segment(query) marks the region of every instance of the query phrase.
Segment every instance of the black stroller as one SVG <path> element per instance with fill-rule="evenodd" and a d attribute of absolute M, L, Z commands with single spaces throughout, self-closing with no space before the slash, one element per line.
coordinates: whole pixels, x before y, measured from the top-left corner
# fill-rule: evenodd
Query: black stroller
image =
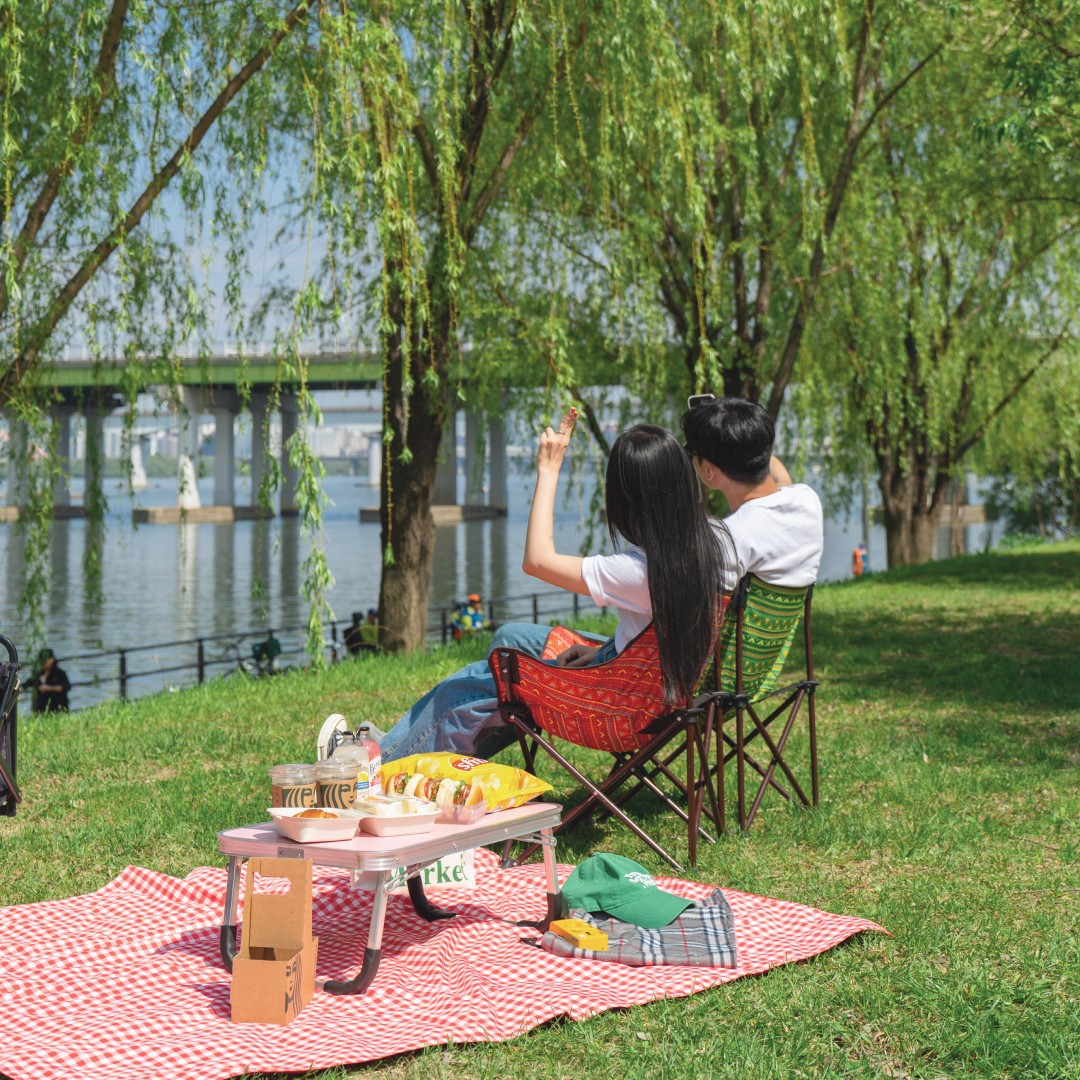
<path fill-rule="evenodd" d="M 0 634 L 0 644 L 6 651 L 8 657 L 0 662 L 0 816 L 14 816 L 17 804 L 23 800 L 16 779 L 18 693 L 20 686 L 18 675 L 19 667 L 17 650 L 9 639 Z"/>

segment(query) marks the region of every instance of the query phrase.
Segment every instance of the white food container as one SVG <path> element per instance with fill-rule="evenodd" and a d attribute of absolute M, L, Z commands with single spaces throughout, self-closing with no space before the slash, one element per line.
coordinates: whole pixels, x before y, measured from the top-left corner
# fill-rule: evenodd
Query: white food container
<path fill-rule="evenodd" d="M 362 797 L 356 799 L 353 809 L 366 816 L 400 816 L 406 812 L 406 807 L 401 799 L 381 794 Z"/>
<path fill-rule="evenodd" d="M 438 815 L 437 809 L 432 805 L 430 812 L 408 812 L 393 816 L 363 816 L 360 823 L 361 830 L 379 836 L 396 836 L 430 832 Z"/>
<path fill-rule="evenodd" d="M 280 836 L 302 843 L 317 842 L 342 841 L 351 839 L 356 835 L 362 816 L 355 811 L 343 809 L 327 809 L 327 812 L 335 814 L 335 818 L 305 818 L 300 816 L 305 808 L 292 807 L 288 808 L 274 807 L 267 811 L 274 820 L 276 828 Z"/>

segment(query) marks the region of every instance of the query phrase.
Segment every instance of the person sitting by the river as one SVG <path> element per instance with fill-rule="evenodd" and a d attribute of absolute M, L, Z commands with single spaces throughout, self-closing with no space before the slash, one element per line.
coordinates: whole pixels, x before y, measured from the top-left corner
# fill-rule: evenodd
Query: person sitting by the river
<path fill-rule="evenodd" d="M 266 672 L 273 672 L 275 668 L 275 661 L 282 651 L 281 643 L 274 635 L 272 631 L 268 631 L 265 639 L 254 644 L 252 648 L 253 658 L 262 670 Z"/>
<path fill-rule="evenodd" d="M 807 484 L 794 483 L 786 468 L 774 455 L 775 427 L 767 411 L 757 403 L 744 399 L 703 394 L 691 398 L 682 421 L 686 450 L 704 486 L 722 492 L 730 510 L 724 522 L 734 547 L 726 567 L 725 589 L 731 592 L 746 573 L 753 573 L 770 584 L 799 587 L 815 582 L 823 551 L 823 515 L 819 497 Z"/>
<path fill-rule="evenodd" d="M 468 636 L 490 627 L 484 616 L 481 596 L 477 593 L 472 593 L 467 598 L 466 603 L 459 606 L 451 617 L 451 632 L 454 640 L 459 641 Z"/>
<path fill-rule="evenodd" d="M 563 666 L 593 666 L 614 658 L 651 622 L 655 624 L 665 694 L 670 702 L 692 693 L 707 655 L 721 586 L 723 556 L 716 530 L 706 513 L 698 480 L 678 440 L 663 428 L 640 424 L 621 434 L 612 447 L 606 470 L 606 511 L 614 554 L 583 557 L 560 553 L 554 544 L 554 506 L 560 471 L 577 415 L 570 409 L 556 431 L 546 428 L 539 441 L 536 484 L 525 540 L 523 572 L 548 583 L 593 599 L 598 606 L 615 606 L 620 618 L 615 636 L 591 647 L 575 645 L 550 662 Z M 487 757 L 513 740 L 513 728 L 501 720 L 493 677 L 486 661 L 478 661 L 449 676 L 411 707 L 381 741 L 384 762 L 421 752 L 455 751 Z M 497 630 L 492 648 L 515 647 L 540 658 L 552 627 L 509 622 Z M 629 546 L 620 551 L 620 537 Z"/>
<path fill-rule="evenodd" d="M 366 618 L 363 618 L 361 612 L 353 612 L 351 625 L 345 629 L 343 640 L 347 651 L 350 656 L 375 652 L 379 650 L 379 636 L 380 628 L 376 609 L 372 608 L 367 611 Z"/>
<path fill-rule="evenodd" d="M 32 713 L 69 712 L 69 693 L 71 685 L 67 675 L 59 665 L 52 649 L 44 648 L 39 653 L 37 670 L 34 676 Z"/>

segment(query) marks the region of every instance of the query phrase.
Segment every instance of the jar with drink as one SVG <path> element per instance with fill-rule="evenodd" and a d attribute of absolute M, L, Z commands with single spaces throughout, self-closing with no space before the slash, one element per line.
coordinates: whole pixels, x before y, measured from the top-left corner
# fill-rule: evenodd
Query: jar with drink
<path fill-rule="evenodd" d="M 381 752 L 374 733 L 369 725 L 362 725 L 354 732 L 343 732 L 340 740 L 332 748 L 329 761 L 340 763 L 348 762 L 356 766 L 356 799 L 382 793 L 381 772 Z"/>

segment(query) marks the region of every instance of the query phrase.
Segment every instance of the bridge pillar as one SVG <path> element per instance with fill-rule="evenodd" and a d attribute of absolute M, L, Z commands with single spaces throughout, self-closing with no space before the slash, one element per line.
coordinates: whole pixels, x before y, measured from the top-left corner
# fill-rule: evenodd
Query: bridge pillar
<path fill-rule="evenodd" d="M 479 416 L 473 408 L 467 407 L 465 411 L 465 441 L 464 454 L 465 476 L 465 490 L 464 505 L 469 506 L 483 506 L 484 500 L 485 445 Z"/>
<path fill-rule="evenodd" d="M 66 507 L 71 505 L 70 490 L 71 424 L 74 407 L 66 404 L 57 404 L 50 408 L 51 417 L 56 430 L 56 455 L 59 467 L 53 475 L 53 499 L 54 507 Z"/>
<path fill-rule="evenodd" d="M 199 420 L 204 407 L 204 396 L 200 388 L 186 386 L 181 388 L 183 407 L 183 413 L 180 420 L 181 432 L 181 454 L 185 453 L 195 465 L 200 455 L 201 445 Z"/>
<path fill-rule="evenodd" d="M 251 491 L 250 504 L 253 508 L 258 505 L 259 494 L 265 473 L 267 450 L 269 395 L 264 391 L 254 390 L 251 395 L 250 408 L 252 423 L 250 472 Z"/>
<path fill-rule="evenodd" d="M 7 464 L 7 497 L 6 504 L 12 516 L 17 516 L 18 509 L 26 505 L 28 494 L 28 429 L 26 423 L 9 414 L 8 425 Z"/>
<path fill-rule="evenodd" d="M 282 478 L 282 486 L 280 496 L 280 513 L 282 517 L 298 515 L 298 470 L 291 464 L 289 456 L 289 442 L 298 430 L 299 407 L 294 394 L 282 391 L 280 404 L 281 424 L 281 449 L 280 466 Z"/>
<path fill-rule="evenodd" d="M 233 507 L 235 503 L 235 419 L 240 407 L 236 392 L 217 390 L 212 411 L 215 422 L 215 438 L 214 490 L 213 505 Z"/>
<path fill-rule="evenodd" d="M 104 435 L 104 421 L 107 410 L 100 405 L 85 405 L 82 410 L 86 428 L 85 451 L 85 470 L 84 507 L 88 513 L 90 509 L 91 491 L 104 491 L 104 472 L 105 458 Z"/>
<path fill-rule="evenodd" d="M 506 439 L 504 426 L 506 411 L 504 407 L 500 407 L 498 413 L 491 417 L 489 424 L 488 443 L 488 453 L 489 483 L 487 505 L 505 515 L 508 507 L 506 453 Z"/>
<path fill-rule="evenodd" d="M 130 481 L 132 490 L 136 491 L 145 490 L 148 485 L 145 466 L 146 459 L 149 455 L 146 448 L 149 442 L 149 435 L 132 437 L 129 448 L 130 466 Z"/>
<path fill-rule="evenodd" d="M 198 467 L 201 445 L 199 420 L 203 409 L 203 395 L 199 388 L 186 386 L 181 388 L 182 407 L 179 420 L 181 432 L 178 477 L 177 506 L 182 510 L 201 509 L 201 501 L 197 485 Z"/>
<path fill-rule="evenodd" d="M 368 447 L 368 486 L 373 487 L 381 487 L 382 455 L 383 446 L 380 433 L 369 436 Z"/>
<path fill-rule="evenodd" d="M 432 499 L 434 505 L 447 506 L 457 506 L 456 417 L 456 412 L 450 411 L 447 416 L 440 446 Z"/>

